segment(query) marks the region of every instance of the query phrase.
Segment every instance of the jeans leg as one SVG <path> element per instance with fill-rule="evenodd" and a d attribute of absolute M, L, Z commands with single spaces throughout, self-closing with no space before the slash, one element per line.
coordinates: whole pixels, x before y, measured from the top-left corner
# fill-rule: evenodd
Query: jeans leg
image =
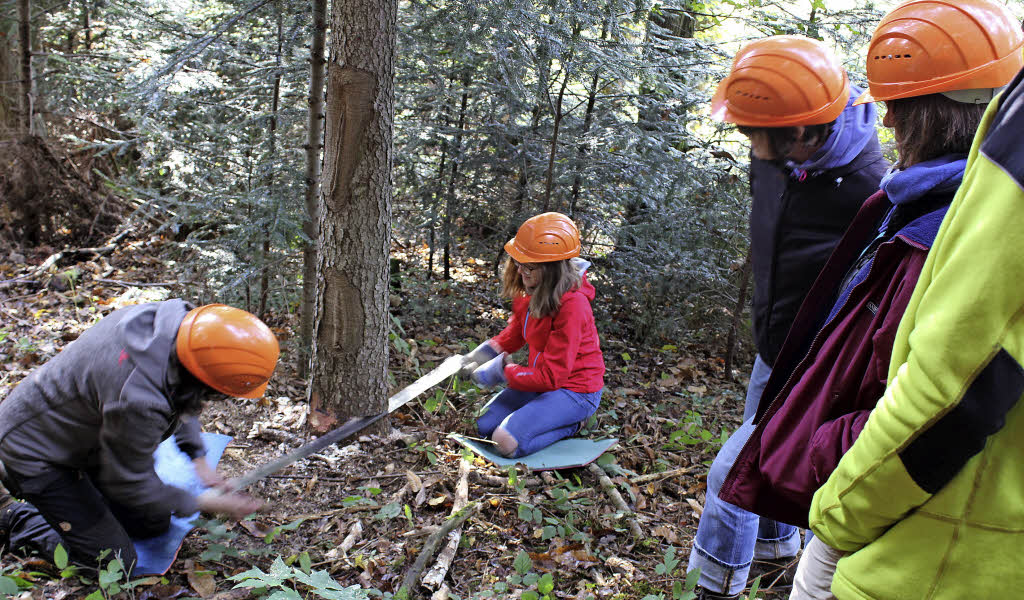
<path fill-rule="evenodd" d="M 765 388 L 771 373 L 771 367 L 757 354 L 751 372 L 746 395 L 743 416 L 744 422 L 754 417 L 760 402 L 761 396 Z"/>
<path fill-rule="evenodd" d="M 801 547 L 801 536 L 798 528 L 794 526 L 762 517 L 759 521 L 757 538 L 754 557 L 758 559 L 770 559 L 789 558 L 797 555 Z"/>
<path fill-rule="evenodd" d="M 591 393 L 582 393 L 569 390 L 564 388 L 540 394 L 524 406 L 509 416 L 503 423 L 504 428 L 519 442 L 514 456 L 519 457 L 531 454 L 557 441 L 573 434 L 578 423 L 586 419 L 595 412 L 599 404 L 602 391 Z"/>
<path fill-rule="evenodd" d="M 699 521 L 690 556 L 687 571 L 701 568 L 698 584 L 708 590 L 722 594 L 739 594 L 746 586 L 746 581 L 753 555 L 760 519 L 756 514 L 748 512 L 720 499 L 718 493 L 724 480 L 754 428 L 752 421 L 748 420 L 722 446 L 713 462 L 708 475 L 705 507 Z"/>
<path fill-rule="evenodd" d="M 795 556 L 799 550 L 801 546 L 797 528 L 768 519 L 760 519 L 754 557 L 760 559 L 775 559 Z M 760 403 L 761 397 L 772 371 L 771 367 L 757 354 L 753 365 L 747 390 L 743 417 L 745 422 L 751 420 L 756 413 Z"/>
<path fill-rule="evenodd" d="M 478 433 L 483 437 L 489 438 L 505 418 L 528 403 L 539 394 L 534 392 L 525 392 L 506 388 L 498 394 L 488 403 L 486 412 L 477 420 Z"/>

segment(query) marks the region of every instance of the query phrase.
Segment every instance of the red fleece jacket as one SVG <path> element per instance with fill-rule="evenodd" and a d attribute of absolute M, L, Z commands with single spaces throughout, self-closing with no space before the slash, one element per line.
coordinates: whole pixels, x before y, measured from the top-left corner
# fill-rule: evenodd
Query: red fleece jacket
<path fill-rule="evenodd" d="M 590 302 L 595 296 L 595 289 L 584 277 L 581 288 L 564 293 L 561 299 L 561 306 L 556 314 L 537 319 L 528 313 L 530 296 L 513 299 L 513 314 L 507 327 L 490 341 L 509 354 L 517 351 L 525 344 L 529 344 L 529 359 L 526 367 L 511 363 L 504 368 L 509 388 L 523 391 L 544 392 L 562 388 L 582 393 L 597 392 L 603 388 L 604 363 Z"/>

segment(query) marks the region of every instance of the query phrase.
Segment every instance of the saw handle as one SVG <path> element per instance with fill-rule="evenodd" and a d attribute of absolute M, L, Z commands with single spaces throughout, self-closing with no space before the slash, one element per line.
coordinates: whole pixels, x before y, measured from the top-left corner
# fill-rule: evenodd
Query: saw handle
<path fill-rule="evenodd" d="M 203 492 L 196 498 L 200 511 L 207 514 L 222 515 L 235 520 L 240 520 L 260 510 L 264 504 L 262 500 L 237 492 L 229 492 L 216 488 L 212 488 Z"/>

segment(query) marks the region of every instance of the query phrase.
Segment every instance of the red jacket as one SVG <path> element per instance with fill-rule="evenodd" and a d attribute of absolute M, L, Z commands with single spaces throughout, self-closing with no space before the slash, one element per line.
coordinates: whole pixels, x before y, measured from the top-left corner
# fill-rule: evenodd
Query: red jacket
<path fill-rule="evenodd" d="M 514 353 L 525 344 L 529 344 L 529 359 L 526 367 L 511 363 L 504 368 L 509 388 L 522 391 L 545 392 L 563 388 L 582 393 L 597 392 L 603 388 L 604 363 L 590 302 L 595 296 L 595 289 L 584 276 L 581 287 L 564 294 L 561 299 L 561 306 L 557 313 L 541 318 L 532 317 L 528 312 L 530 296 L 513 299 L 513 314 L 507 327 L 491 340 L 504 352 Z"/>

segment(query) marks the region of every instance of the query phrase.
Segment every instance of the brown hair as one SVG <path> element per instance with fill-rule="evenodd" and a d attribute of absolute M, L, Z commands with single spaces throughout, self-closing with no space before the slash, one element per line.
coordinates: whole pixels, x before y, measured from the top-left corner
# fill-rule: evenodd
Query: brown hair
<path fill-rule="evenodd" d="M 830 123 L 804 126 L 802 138 L 797 135 L 798 127 L 761 127 L 737 126 L 739 132 L 748 137 L 763 136 L 770 147 L 775 159 L 784 160 L 789 156 L 798 142 L 811 146 L 819 145 L 825 142 L 831 133 L 834 121 Z"/>
<path fill-rule="evenodd" d="M 925 95 L 886 101 L 887 109 L 891 111 L 898 154 L 898 167 L 903 168 L 952 153 L 968 154 L 976 132 L 987 105 L 960 103 L 940 94 Z"/>
<path fill-rule="evenodd" d="M 524 286 L 516 265 L 512 258 L 508 257 L 504 266 L 502 281 L 502 296 L 511 299 L 524 296 L 530 296 L 529 313 L 535 317 L 540 318 L 555 314 L 560 308 L 561 298 L 566 292 L 579 288 L 583 278 L 570 259 L 532 264 L 540 268 L 540 282 L 530 295 Z"/>

